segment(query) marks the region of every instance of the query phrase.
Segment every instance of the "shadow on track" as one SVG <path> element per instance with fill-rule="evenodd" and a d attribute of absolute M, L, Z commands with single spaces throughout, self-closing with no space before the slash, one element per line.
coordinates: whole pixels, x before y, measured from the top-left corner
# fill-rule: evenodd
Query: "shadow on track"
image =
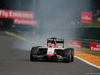
<path fill-rule="evenodd" d="M 64 63 L 64 62 L 60 60 L 54 61 L 41 60 L 34 61 L 30 61 L 30 59 L 20 59 L 20 61 L 31 62 L 37 62 L 41 63 L 39 62 L 43 63 L 41 62 L 48 63 Z M 68 62 L 67 64 L 69 64 Z M 66 63 L 65 62 L 65 64 L 66 64 Z"/>

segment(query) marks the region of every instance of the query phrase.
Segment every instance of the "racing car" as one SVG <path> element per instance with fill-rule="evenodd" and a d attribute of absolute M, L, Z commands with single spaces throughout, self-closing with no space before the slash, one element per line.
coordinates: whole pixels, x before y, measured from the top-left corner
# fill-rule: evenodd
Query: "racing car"
<path fill-rule="evenodd" d="M 56 37 L 50 37 L 52 38 L 48 38 L 47 41 L 47 46 L 44 47 L 40 46 L 32 47 L 30 54 L 30 61 L 36 61 L 40 59 L 44 59 L 50 61 L 62 60 L 63 62 L 68 63 L 75 61 L 74 60 L 74 49 L 72 48 L 64 48 L 64 39 L 54 38 Z"/>

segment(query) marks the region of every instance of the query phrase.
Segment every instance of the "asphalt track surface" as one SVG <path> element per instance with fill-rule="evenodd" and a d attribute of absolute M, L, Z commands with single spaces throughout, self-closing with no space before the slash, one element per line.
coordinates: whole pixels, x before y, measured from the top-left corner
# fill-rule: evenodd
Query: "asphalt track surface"
<path fill-rule="evenodd" d="M 29 60 L 30 52 L 31 51 L 27 51 L 23 49 L 22 51 L 22 49 L 18 49 L 14 47 L 15 45 L 16 40 L 17 42 L 17 44 L 22 42 L 25 43 L 29 44 L 31 48 L 32 44 L 18 38 L 11 36 L 8 35 L 1 31 L 0 34 L 0 75 L 89 75 L 89 73 L 100 73 L 100 69 L 98 69 L 87 64 L 83 62 L 78 59 L 75 58 L 75 61 L 72 63 L 55 62 L 50 62 L 42 61 L 32 62 Z M 94 75 L 98 75 L 96 74 L 91 74 Z"/>

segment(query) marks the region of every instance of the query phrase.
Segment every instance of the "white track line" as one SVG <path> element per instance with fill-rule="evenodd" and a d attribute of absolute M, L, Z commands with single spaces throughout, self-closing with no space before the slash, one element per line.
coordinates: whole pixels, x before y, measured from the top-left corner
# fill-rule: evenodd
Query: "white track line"
<path fill-rule="evenodd" d="M 90 65 L 99 69 L 100 69 L 100 67 L 93 64 L 79 57 L 75 56 L 74 57 Z M 6 31 L 5 33 L 7 34 L 18 38 L 28 42 L 33 43 L 32 41 L 26 39 L 19 36 L 17 36 Z"/>

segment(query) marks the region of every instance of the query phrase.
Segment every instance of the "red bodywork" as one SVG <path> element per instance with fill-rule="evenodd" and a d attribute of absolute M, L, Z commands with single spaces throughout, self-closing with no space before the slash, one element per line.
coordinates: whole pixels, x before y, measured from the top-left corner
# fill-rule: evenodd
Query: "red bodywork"
<path fill-rule="evenodd" d="M 55 43 L 52 43 L 51 41 L 51 45 L 50 45 L 46 47 L 49 48 L 59 48 L 57 45 L 56 41 L 53 42 Z M 48 53 L 47 52 L 47 56 L 53 56 L 57 54 L 54 53 L 50 54 Z M 55 47 L 50 46 L 53 44 L 55 45 L 53 46 Z"/>

